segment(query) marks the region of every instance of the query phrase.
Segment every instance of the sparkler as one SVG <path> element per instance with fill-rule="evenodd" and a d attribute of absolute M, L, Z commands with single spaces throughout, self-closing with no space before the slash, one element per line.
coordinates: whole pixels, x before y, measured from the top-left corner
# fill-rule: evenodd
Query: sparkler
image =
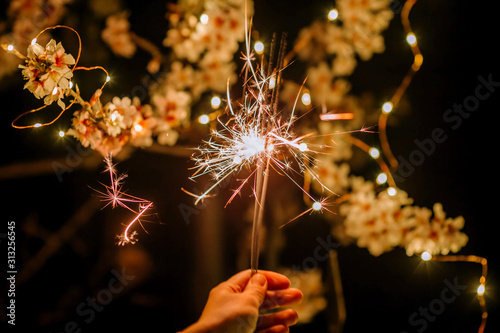
<path fill-rule="evenodd" d="M 106 167 L 105 172 L 108 172 L 110 177 L 110 186 L 101 183 L 105 188 L 105 192 L 95 190 L 101 195 L 103 201 L 107 202 L 103 209 L 110 205 L 114 208 L 120 206 L 132 212 L 136 215 L 127 225 L 122 234 L 117 236 L 119 245 L 124 245 L 128 243 L 134 244 L 137 241 L 135 237 L 137 235 L 137 231 L 130 232 L 131 227 L 137 222 L 141 223 L 140 219 L 148 209 L 153 206 L 153 202 L 127 194 L 122 190 L 124 179 L 128 176 L 125 174 L 118 174 L 116 170 L 115 166 L 112 162 L 112 155 L 107 155 L 104 160 Z M 138 204 L 138 210 L 135 210 L 130 207 L 131 204 Z"/>
<path fill-rule="evenodd" d="M 274 36 L 267 65 L 262 58 L 260 66 L 254 67 L 253 63 L 254 57 L 250 50 L 248 23 L 245 19 L 246 43 L 246 54 L 241 58 L 245 61 L 244 68 L 243 96 L 238 110 L 234 110 L 228 88 L 227 97 L 227 115 L 229 119 L 224 121 L 218 116 L 217 121 L 219 129 L 212 129 L 211 137 L 203 146 L 198 148 L 199 154 L 193 156 L 196 171 L 191 179 L 210 174 L 215 179 L 215 183 L 201 195 L 186 192 L 196 197 L 195 205 L 209 196 L 211 191 L 232 175 L 246 168 L 250 170 L 250 174 L 233 193 L 226 205 L 230 203 L 250 179 L 254 178 L 253 194 L 255 198 L 252 234 L 251 259 L 251 272 L 256 273 L 258 265 L 260 229 L 262 224 L 269 174 L 271 167 L 280 174 L 285 175 L 295 184 L 314 202 L 318 202 L 294 179 L 293 175 L 301 174 L 307 171 L 313 175 L 311 151 L 304 140 L 314 133 L 297 136 L 293 130 L 293 124 L 300 118 L 295 116 L 294 107 L 289 116 L 278 110 L 278 95 L 284 61 L 285 38 L 281 39 L 276 61 L 273 56 L 276 45 Z M 294 160 L 299 169 L 293 167 Z M 333 193 L 329 189 L 323 186 L 326 191 Z M 319 178 L 314 176 L 320 183 Z"/>

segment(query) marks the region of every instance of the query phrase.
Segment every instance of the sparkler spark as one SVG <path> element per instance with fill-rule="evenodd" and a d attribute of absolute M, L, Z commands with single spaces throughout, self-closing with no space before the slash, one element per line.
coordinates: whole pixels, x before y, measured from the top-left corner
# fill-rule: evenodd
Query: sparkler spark
<path fill-rule="evenodd" d="M 118 245 L 124 245 L 129 243 L 133 244 L 137 241 L 136 237 L 137 233 L 136 231 L 130 232 L 131 226 L 138 222 L 142 225 L 140 219 L 148 209 L 149 209 L 153 206 L 153 202 L 127 194 L 122 190 L 124 179 L 128 176 L 125 174 L 119 174 L 116 170 L 115 166 L 112 162 L 112 155 L 107 155 L 104 160 L 106 167 L 105 172 L 108 172 L 110 177 L 110 185 L 108 185 L 101 183 L 105 188 L 105 192 L 94 190 L 101 195 L 102 201 L 107 202 L 103 209 L 110 205 L 114 208 L 120 206 L 130 211 L 136 215 L 126 226 L 122 234 L 118 235 Z M 133 204 L 138 204 L 138 211 L 129 206 Z"/>
<path fill-rule="evenodd" d="M 185 193 L 196 197 L 195 205 L 208 197 L 213 190 L 232 175 L 238 173 L 244 168 L 250 170 L 249 175 L 243 179 L 226 204 L 230 203 L 250 179 L 254 177 L 253 194 L 255 198 L 252 236 L 251 269 L 253 273 L 257 272 L 259 248 L 259 239 L 270 168 L 287 177 L 303 191 L 305 199 L 319 203 L 298 216 L 299 217 L 313 210 L 320 211 L 324 210 L 325 199 L 317 200 L 294 178 L 298 175 L 303 176 L 306 172 L 321 185 L 323 189 L 331 195 L 335 194 L 321 182 L 313 170 L 314 162 L 313 151 L 304 140 L 314 134 L 297 135 L 294 131 L 294 125 L 300 118 L 295 115 L 295 107 L 301 95 L 300 90 L 290 114 L 278 110 L 278 97 L 285 56 L 286 38 L 282 38 L 276 60 L 274 56 L 276 46 L 274 37 L 270 48 L 269 59 L 266 64 L 263 54 L 260 66 L 255 67 L 253 63 L 256 57 L 250 47 L 250 30 L 245 19 L 246 45 L 246 54 L 241 58 L 244 62 L 242 73 L 243 81 L 243 95 L 238 109 L 234 110 L 228 86 L 227 97 L 226 119 L 217 118 L 217 126 L 212 131 L 211 136 L 192 158 L 195 163 L 192 179 L 205 175 L 211 175 L 216 182 L 202 194 Z"/>
<path fill-rule="evenodd" d="M 309 133 L 298 137 L 293 130 L 294 124 L 300 118 L 295 116 L 295 106 L 288 116 L 278 110 L 278 95 L 283 63 L 284 44 L 281 45 L 276 68 L 272 68 L 270 59 L 267 71 L 262 60 L 262 66 L 257 68 L 253 66 L 253 55 L 250 51 L 249 39 L 247 39 L 247 55 L 245 58 L 243 96 L 238 109 L 234 110 L 228 88 L 226 116 L 230 119 L 224 121 L 221 117 L 217 118 L 217 129 L 212 129 L 211 138 L 198 148 L 199 153 L 193 156 L 196 171 L 190 179 L 194 179 L 203 175 L 211 175 L 215 181 L 213 185 L 203 193 L 198 195 L 189 193 L 197 198 L 195 204 L 206 198 L 212 191 L 230 176 L 246 168 L 250 170 L 249 176 L 242 180 L 240 186 L 235 190 L 226 205 L 230 203 L 243 187 L 253 176 L 254 180 L 253 194 L 255 198 L 251 258 L 251 268 L 253 273 L 257 272 L 259 249 L 259 237 L 263 216 L 270 166 L 280 174 L 285 175 L 305 193 L 313 202 L 317 201 L 294 179 L 294 175 L 301 175 L 306 171 L 314 175 L 311 165 L 314 165 L 311 150 L 304 140 L 314 133 Z M 323 186 L 329 192 L 333 193 L 327 187 Z"/>
<path fill-rule="evenodd" d="M 255 68 L 253 64 L 255 58 L 250 48 L 249 38 L 247 38 L 247 53 L 242 58 L 245 63 L 243 68 L 244 76 L 244 88 L 242 101 L 238 110 L 233 110 L 233 103 L 228 88 L 227 95 L 227 115 L 230 119 L 225 122 L 218 116 L 217 120 L 219 129 L 212 130 L 211 137 L 203 146 L 198 148 L 200 154 L 193 156 L 196 171 L 190 179 L 209 174 L 214 178 L 215 182 L 210 188 L 200 195 L 190 194 L 197 197 L 195 204 L 206 198 L 211 192 L 231 175 L 237 173 L 245 167 L 253 170 L 247 178 L 242 181 L 243 185 L 260 169 L 271 163 L 273 168 L 280 173 L 288 176 L 298 186 L 291 173 L 299 174 L 306 170 L 313 173 L 310 167 L 312 159 L 309 148 L 303 140 L 312 135 L 312 133 L 297 137 L 293 131 L 293 123 L 300 118 L 294 116 L 295 106 L 287 118 L 278 109 L 278 94 L 282 68 L 283 54 L 278 55 L 278 67 L 265 70 L 264 65 Z M 228 204 L 241 191 L 241 185 L 229 199 Z M 299 170 L 292 169 L 291 159 L 295 160 Z"/>

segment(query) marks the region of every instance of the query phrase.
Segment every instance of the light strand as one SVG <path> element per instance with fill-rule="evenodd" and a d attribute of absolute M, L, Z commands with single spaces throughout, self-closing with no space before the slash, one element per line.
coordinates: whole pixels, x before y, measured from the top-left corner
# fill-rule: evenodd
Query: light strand
<path fill-rule="evenodd" d="M 407 89 L 417 71 L 420 69 L 423 61 L 423 57 L 416 42 L 410 44 L 414 59 L 412 65 L 399 86 L 390 100 L 391 106 L 391 111 L 398 105 L 403 95 Z M 398 165 L 398 161 L 394 156 L 390 147 L 387 135 L 387 123 L 390 112 L 381 111 L 378 121 L 379 135 L 382 150 L 390 165 L 392 170 L 396 169 Z M 410 23 L 409 16 L 410 13 L 417 0 L 407 0 L 402 8 L 401 17 L 401 21 L 406 35 L 413 34 Z"/>
<path fill-rule="evenodd" d="M 423 252 L 422 255 L 423 260 L 428 261 L 430 260 L 442 262 L 462 262 L 475 263 L 480 264 L 482 269 L 481 274 L 479 281 L 479 286 L 477 292 L 478 301 L 481 309 L 481 322 L 477 333 L 483 333 L 486 325 L 488 314 L 486 306 L 486 302 L 484 297 L 486 282 L 488 267 L 487 259 L 486 258 L 474 255 L 448 255 L 444 256 L 440 255 L 431 255 L 427 252 Z"/>
<path fill-rule="evenodd" d="M 56 121 L 69 109 L 76 103 L 80 104 L 84 108 L 88 107 L 88 104 L 80 97 L 79 91 L 75 92 L 71 87 L 66 92 L 75 99 L 66 107 L 52 120 L 44 123 L 37 123 L 30 125 L 16 125 L 16 122 L 28 114 L 35 113 L 44 109 L 51 104 L 46 104 L 40 107 L 25 112 L 17 116 L 11 123 L 11 127 L 18 129 L 37 128 L 53 124 Z M 110 77 L 106 69 L 101 66 L 86 67 L 82 66 L 77 66 L 81 55 L 82 47 L 81 37 L 77 31 L 69 26 L 61 25 L 55 25 L 44 29 L 37 34 L 32 43 L 36 42 L 41 35 L 46 31 L 60 28 L 67 29 L 75 33 L 78 40 L 78 47 L 77 56 L 75 60 L 75 63 L 71 69 L 71 72 L 82 70 L 89 71 L 98 69 L 104 71 L 106 75 L 106 79 L 99 90 L 102 90 L 109 81 Z M 59 89 L 57 86 L 54 90 Z M 27 58 L 24 55 L 23 58 Z"/>

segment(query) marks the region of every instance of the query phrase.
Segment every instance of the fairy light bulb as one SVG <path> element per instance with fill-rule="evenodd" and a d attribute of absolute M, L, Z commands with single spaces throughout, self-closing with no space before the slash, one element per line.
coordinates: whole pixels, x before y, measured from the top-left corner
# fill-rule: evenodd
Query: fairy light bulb
<path fill-rule="evenodd" d="M 388 195 L 391 196 L 395 196 L 397 194 L 397 190 L 393 187 L 389 187 L 387 190 Z"/>
<path fill-rule="evenodd" d="M 61 138 L 65 136 L 65 132 L 61 130 L 58 132 L 59 137 L 61 137 Z"/>
<path fill-rule="evenodd" d="M 299 143 L 298 149 L 302 152 L 304 152 L 308 150 L 308 147 L 306 143 L 301 143 L 300 145 Z"/>
<path fill-rule="evenodd" d="M 374 147 L 373 147 L 369 149 L 369 154 L 372 158 L 376 159 L 380 157 L 380 153 L 378 149 Z"/>
<path fill-rule="evenodd" d="M 333 9 L 329 11 L 328 15 L 328 19 L 331 21 L 336 20 L 338 17 L 338 11 L 337 9 Z"/>
<path fill-rule="evenodd" d="M 307 92 L 306 92 L 302 95 L 301 100 L 301 102 L 305 105 L 307 106 L 311 104 L 311 95 Z"/>
<path fill-rule="evenodd" d="M 209 20 L 209 16 L 206 14 L 202 14 L 200 17 L 200 22 L 205 25 L 207 24 Z"/>
<path fill-rule="evenodd" d="M 106 82 L 109 82 L 111 79 L 112 78 L 108 75 L 106 78 Z"/>
<path fill-rule="evenodd" d="M 69 81 L 69 88 L 72 89 L 74 85 L 72 81 Z"/>
<path fill-rule="evenodd" d="M 269 80 L 269 89 L 272 89 L 276 87 L 276 79 L 273 75 Z"/>
<path fill-rule="evenodd" d="M 390 102 L 385 102 L 382 106 L 382 111 L 387 114 L 391 112 L 393 108 L 393 104 Z"/>
<path fill-rule="evenodd" d="M 7 46 L 7 51 L 12 52 L 14 49 L 14 45 L 11 44 Z"/>
<path fill-rule="evenodd" d="M 219 98 L 221 97 L 216 96 L 212 97 L 211 101 L 211 105 L 213 109 L 217 109 L 221 104 L 221 99 Z"/>
<path fill-rule="evenodd" d="M 257 41 L 254 45 L 254 49 L 258 54 L 262 54 L 264 50 L 264 45 L 261 41 Z"/>
<path fill-rule="evenodd" d="M 58 87 L 54 87 L 53 92 L 52 90 L 52 95 L 57 95 L 58 93 Z"/>
<path fill-rule="evenodd" d="M 41 126 L 41 124 L 39 123 L 37 123 L 33 126 L 36 128 L 42 127 Z"/>
<path fill-rule="evenodd" d="M 407 43 L 411 46 L 413 46 L 417 44 L 417 40 L 415 34 L 411 32 L 407 34 L 406 39 Z"/>
<path fill-rule="evenodd" d="M 477 293 L 479 296 L 483 296 L 485 292 L 485 286 L 484 284 L 480 284 L 477 289 Z"/>
<path fill-rule="evenodd" d="M 137 132 L 141 132 L 143 129 L 143 127 L 139 124 L 135 124 L 134 126 L 134 130 Z"/>
<path fill-rule="evenodd" d="M 198 119 L 198 121 L 199 123 L 204 125 L 209 123 L 210 119 L 208 115 L 205 114 L 201 115 Z"/>
<path fill-rule="evenodd" d="M 432 256 L 429 252 L 425 251 L 421 254 L 421 259 L 425 261 L 429 261 L 432 257 Z"/>
<path fill-rule="evenodd" d="M 322 206 L 323 205 L 319 202 L 314 202 L 312 205 L 312 209 L 316 211 L 317 211 L 321 210 Z"/>
<path fill-rule="evenodd" d="M 378 185 L 383 184 L 387 182 L 387 175 L 385 173 L 381 173 L 377 176 L 376 181 Z"/>
<path fill-rule="evenodd" d="M 35 45 L 37 42 L 37 38 L 33 38 L 31 42 L 31 45 Z"/>

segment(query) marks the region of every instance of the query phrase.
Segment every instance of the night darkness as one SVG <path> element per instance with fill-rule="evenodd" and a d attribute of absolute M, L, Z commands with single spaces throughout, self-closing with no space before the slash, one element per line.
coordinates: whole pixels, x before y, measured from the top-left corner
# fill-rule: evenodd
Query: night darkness
<path fill-rule="evenodd" d="M 138 150 L 116 166 L 128 175 L 125 186 L 133 194 L 155 202 L 154 214 L 134 246 L 116 247 L 114 237 L 122 227 L 118 221 L 129 217 L 126 212 L 108 207 L 102 210 L 93 190 L 107 180 L 100 157 L 81 147 L 71 138 L 58 139 L 57 132 L 70 125 L 71 113 L 67 113 L 53 125 L 36 129 L 16 130 L 9 125 L 17 115 L 40 104 L 24 89 L 20 71 L 0 81 L 2 154 L 1 173 L 3 232 L 7 221 L 16 221 L 16 263 L 19 272 L 16 290 L 16 327 L 18 331 L 49 332 L 154 331 L 177 332 L 197 319 L 211 287 L 233 275 L 238 270 L 237 257 L 238 221 L 243 220 L 244 199 L 222 209 L 229 192 L 226 188 L 187 222 L 179 209 L 180 205 L 192 206 L 193 199 L 180 190 L 203 186 L 189 181 L 191 162 L 188 157 Z M 499 332 L 500 326 L 498 286 L 500 279 L 497 202 L 498 196 L 497 137 L 500 85 L 497 42 L 498 23 L 493 4 L 458 1 L 429 1 L 419 0 L 409 16 L 425 60 L 403 98 L 408 112 L 394 116 L 398 122 L 390 126 L 388 134 L 395 156 L 406 157 L 438 127 L 447 135 L 399 186 L 415 199 L 415 205 L 430 207 L 440 201 L 449 217 L 463 216 L 469 242 L 459 253 L 486 257 L 489 263 L 486 298 L 489 315 L 485 333 Z M 338 252 L 347 316 L 343 332 L 417 332 L 417 326 L 410 325 L 409 317 L 438 297 L 450 281 L 468 287 L 420 332 L 477 332 L 481 315 L 475 291 L 481 272 L 480 264 L 423 262 L 419 258 L 408 257 L 401 248 L 373 258 L 366 250 L 351 245 L 339 248 Z M 391 96 L 411 64 L 411 53 L 405 42 L 399 17 L 395 17 L 384 35 L 387 51 L 359 64 L 351 79 L 354 94 L 370 91 L 378 104 Z M 255 1 L 254 25 L 263 40 L 270 40 L 272 33 L 287 32 L 289 45 L 293 42 L 298 31 L 329 9 L 331 1 Z M 107 55 L 96 34 L 89 40 L 83 40 L 82 63 L 98 58 L 116 80 L 105 88 L 117 95 L 132 95 L 156 79 L 145 72 L 149 55 L 139 52 L 130 60 Z M 165 1 L 129 1 L 131 29 L 160 46 L 166 32 Z M 300 265 L 316 245 L 315 240 L 330 232 L 315 218 L 298 221 L 284 231 L 291 235 L 282 258 L 284 264 Z M 492 82 L 490 95 L 479 103 L 477 110 L 453 122 L 444 119 L 447 110 L 474 94 L 478 85 L 489 78 Z M 79 1 L 68 7 L 73 14 L 66 24 L 84 32 L 99 31 L 101 22 L 86 22 L 86 7 Z M 328 312 L 321 312 L 312 324 L 293 327 L 290 332 L 327 332 Z M 87 301 L 104 289 L 109 289 L 112 300 L 97 311 Z M 31 260 L 44 245 L 44 239 L 54 243 L 44 260 Z M 207 223 L 215 223 L 220 232 L 209 239 L 199 236 L 207 233 Z M 53 168 L 55 161 L 69 167 L 68 171 L 58 175 Z M 275 178 L 276 197 L 287 196 Z M 290 68 L 290 76 L 300 72 L 300 64 Z M 30 162 L 39 163 L 29 171 L 21 168 Z M 6 244 L 1 239 L 2 253 L 6 253 Z M 2 303 L 1 318 L 5 320 L 5 307 Z M 67 224 L 75 228 L 59 232 Z M 216 249 L 208 254 L 202 251 L 208 248 Z M 3 290 L 0 299 L 5 300 L 7 292 Z M 91 85 L 81 90 L 92 91 Z"/>

